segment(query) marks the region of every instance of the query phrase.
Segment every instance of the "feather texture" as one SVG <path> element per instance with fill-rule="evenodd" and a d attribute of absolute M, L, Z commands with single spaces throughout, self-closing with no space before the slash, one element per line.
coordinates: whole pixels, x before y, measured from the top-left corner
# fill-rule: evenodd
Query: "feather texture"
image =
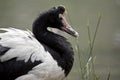
<path fill-rule="evenodd" d="M 6 61 L 13 58 L 17 57 L 17 60 L 24 60 L 26 63 L 31 57 L 31 60 L 32 62 L 40 60 L 43 61 L 47 58 L 51 58 L 46 56 L 48 55 L 48 52 L 44 50 L 43 46 L 35 39 L 30 31 L 28 32 L 29 31 L 18 30 L 20 29 L 11 28 L 7 29 L 4 28 L 0 29 L 0 30 L 4 30 L 8 32 L 2 33 L 0 35 L 0 39 L 1 37 L 0 43 L 2 46 L 11 48 L 10 50 L 5 53 L 5 55 L 1 56 L 0 55 L 0 59 L 3 63 L 3 61 Z"/>
<path fill-rule="evenodd" d="M 33 34 L 31 33 L 33 32 L 12 28 L 0 28 L 0 30 L 3 30 L 7 32 L 1 33 L 0 34 L 0 45 L 2 45 L 2 46 L 10 48 L 5 54 L 0 56 L 0 62 L 5 62 L 10 60 L 16 58 L 16 62 L 19 61 L 24 61 L 24 63 L 26 63 L 30 60 L 33 63 L 37 61 L 40 61 L 43 62 L 35 66 L 33 66 L 32 70 L 28 71 L 28 74 L 25 74 L 17 78 L 16 80 L 46 80 L 50 79 L 48 80 L 53 80 L 57 77 L 62 78 L 64 77 L 64 71 L 58 66 L 56 61 L 53 58 L 48 51 L 46 51 L 42 45 L 35 39 Z M 51 74 L 55 74 L 55 76 L 53 75 Z M 63 77 L 60 77 L 61 76 Z"/>

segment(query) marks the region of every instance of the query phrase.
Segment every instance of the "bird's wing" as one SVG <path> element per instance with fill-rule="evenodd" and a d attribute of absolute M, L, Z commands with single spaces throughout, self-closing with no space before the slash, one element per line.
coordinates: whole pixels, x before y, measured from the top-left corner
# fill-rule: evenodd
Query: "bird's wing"
<path fill-rule="evenodd" d="M 31 62 L 38 61 L 43 61 L 47 59 L 47 60 L 51 58 L 52 58 L 48 52 L 46 51 L 45 50 L 43 46 L 35 39 L 32 33 L 33 32 L 21 30 L 13 28 L 0 28 L 0 30 L 7 31 L 3 33 L 0 33 L 0 62 L 2 62 L 15 58 L 18 60 L 24 60 L 26 62 L 29 60 L 33 61 Z"/>
<path fill-rule="evenodd" d="M 51 80 L 58 77 L 59 76 L 64 76 L 64 71 L 59 67 L 57 63 L 52 57 L 49 52 L 44 49 L 43 45 L 38 42 L 34 37 L 32 33 L 29 31 L 25 31 L 17 29 L 11 28 L 5 29 L 7 28 L 0 28 L 0 30 L 7 31 L 3 33 L 0 33 L 0 78 L 3 78 L 4 80 L 8 80 L 9 77 L 11 79 L 9 80 L 39 80 L 35 78 L 37 78 L 41 79 L 42 78 L 47 78 L 44 80 L 48 80 L 48 75 L 51 79 Z M 57 77 L 53 75 L 54 74 L 56 74 L 57 72 Z M 51 76 L 52 74 L 52 78 Z M 6 77 L 7 75 L 8 77 Z"/>

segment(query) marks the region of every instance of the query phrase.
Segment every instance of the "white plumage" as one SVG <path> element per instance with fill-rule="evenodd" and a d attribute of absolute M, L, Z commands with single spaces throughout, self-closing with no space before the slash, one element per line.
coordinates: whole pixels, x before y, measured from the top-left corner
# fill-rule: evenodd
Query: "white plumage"
<path fill-rule="evenodd" d="M 6 53 L 4 54 L 6 55 L 1 56 L 0 59 L 1 61 L 5 61 L 11 59 L 15 57 L 17 57 L 17 60 L 25 60 L 23 61 L 27 62 L 31 56 L 31 61 L 33 62 L 39 60 L 44 61 L 45 59 L 46 56 L 47 58 L 47 53 L 44 49 L 42 45 L 35 39 L 31 33 L 27 31 L 23 31 L 18 29 L 11 28 L 7 29 L 3 28 L 0 30 L 4 30 L 8 32 L 2 33 L 1 32 L 0 36 L 2 39 L 1 38 L 0 43 L 2 46 L 12 48 Z M 49 56 L 48 58 L 50 58 Z"/>
<path fill-rule="evenodd" d="M 42 63 L 38 65 L 33 68 L 32 69 L 32 70 L 28 72 L 28 74 L 18 77 L 16 80 L 49 80 L 47 79 L 51 80 L 55 80 L 57 79 L 62 80 L 60 79 L 66 77 L 63 75 L 64 73 L 60 67 L 58 67 L 57 63 L 52 57 L 48 51 L 45 51 L 44 47 L 35 39 L 33 34 L 31 33 L 33 32 L 21 30 L 13 28 L 1 28 L 0 30 L 3 30 L 7 32 L 1 33 L 0 34 L 0 45 L 1 45 L 5 47 L 9 47 L 11 49 L 4 54 L 5 55 L 0 56 L 0 61 L 3 62 L 9 60 L 13 58 L 16 58 L 17 61 L 22 60 L 24 60 L 25 64 L 29 60 L 34 63 L 36 61 L 41 61 Z"/>

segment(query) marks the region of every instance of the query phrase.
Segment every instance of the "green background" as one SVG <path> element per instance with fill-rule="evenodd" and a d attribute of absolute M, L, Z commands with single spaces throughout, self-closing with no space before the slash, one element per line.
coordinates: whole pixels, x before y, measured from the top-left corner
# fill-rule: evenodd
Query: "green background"
<path fill-rule="evenodd" d="M 111 73 L 111 80 L 120 80 L 120 0 L 0 0 L 0 27 L 15 27 L 21 29 L 25 29 L 27 28 L 31 30 L 31 27 L 33 22 L 40 12 L 47 10 L 52 7 L 55 6 L 62 4 L 63 6 L 64 4 L 67 9 L 67 13 L 68 13 L 66 16 L 69 23 L 74 29 L 78 31 L 80 36 L 79 39 L 79 44 L 81 49 L 85 49 L 88 47 L 88 43 L 87 26 L 86 28 L 88 21 L 89 21 L 91 33 L 92 35 L 94 33 L 98 18 L 98 15 L 101 14 L 102 16 L 101 20 L 100 25 L 96 39 L 94 49 L 94 55 L 96 56 L 95 65 L 96 72 L 100 75 L 101 75 L 100 80 L 104 80 L 107 78 L 108 70 L 109 72 L 108 68 L 110 69 Z M 76 58 L 74 66 L 69 76 L 68 75 L 68 80 L 80 80 L 81 76 L 78 71 L 78 61 Z M 75 45 L 75 39 L 72 37 L 66 34 L 65 35 L 69 40 L 72 44 L 74 48 Z M 75 59 L 77 56 L 77 54 L 75 54 Z"/>

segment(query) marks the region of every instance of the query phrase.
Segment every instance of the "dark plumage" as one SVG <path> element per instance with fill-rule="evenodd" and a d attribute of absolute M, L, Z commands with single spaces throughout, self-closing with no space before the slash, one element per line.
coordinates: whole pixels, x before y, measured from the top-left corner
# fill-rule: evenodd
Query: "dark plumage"
<path fill-rule="evenodd" d="M 5 30 L 9 32 L 5 34 L 3 33 L 0 34 L 0 79 L 9 80 L 15 80 L 13 79 L 20 80 L 61 80 L 65 78 L 65 76 L 67 76 L 71 69 L 73 65 L 74 59 L 73 57 L 74 53 L 71 45 L 67 40 L 67 39 L 62 36 L 59 35 L 54 33 L 47 30 L 48 27 L 56 28 L 66 32 L 71 35 L 75 36 L 75 37 L 79 34 L 72 29 L 72 28 L 67 22 L 64 16 L 65 10 L 66 9 L 62 6 L 57 6 L 59 7 L 54 7 L 45 12 L 41 13 L 39 17 L 34 21 L 33 26 L 33 34 L 29 31 L 24 31 L 12 28 L 10 29 L 2 29 L 0 30 Z M 63 70 L 64 72 L 64 73 L 62 72 Z M 38 42 L 39 40 L 39 44 Z M 57 65 L 56 63 L 57 61 Z M 56 73 L 56 77 L 55 75 Z"/>

